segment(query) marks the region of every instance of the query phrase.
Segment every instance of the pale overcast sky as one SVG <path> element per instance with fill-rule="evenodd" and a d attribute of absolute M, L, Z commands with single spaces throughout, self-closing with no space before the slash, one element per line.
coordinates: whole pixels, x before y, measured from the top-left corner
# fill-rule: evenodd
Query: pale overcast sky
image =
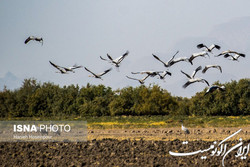
<path fill-rule="evenodd" d="M 28 78 L 34 78 L 42 82 L 49 81 L 62 86 L 73 84 L 84 86 L 88 83 L 109 85 L 114 89 L 130 86 L 139 86 L 139 82 L 127 79 L 126 75 L 138 78 L 144 77 L 139 75 L 133 75 L 129 72 L 144 70 L 166 70 L 163 65 L 152 57 L 152 52 L 166 61 L 179 49 L 179 54 L 175 57 L 187 56 L 200 51 L 195 45 L 202 43 L 209 45 L 215 43 L 221 46 L 221 50 L 216 52 L 209 58 L 198 58 L 194 60 L 194 65 L 184 62 L 175 65 L 168 70 L 174 75 L 166 78 L 164 82 L 155 78 L 148 78 L 145 85 L 152 83 L 159 84 L 162 88 L 166 89 L 173 95 L 190 97 L 203 90 L 207 85 L 198 82 L 183 90 L 182 86 L 186 81 L 186 77 L 180 73 L 180 69 L 190 74 L 198 65 L 217 64 L 221 65 L 223 70 L 222 74 L 214 69 L 205 74 L 197 73 L 197 76 L 207 79 L 210 84 L 218 80 L 222 83 L 249 77 L 250 33 L 250 0 L 211 0 L 207 1 L 203 0 L 116 0 L 62 0 L 58 1 L 52 0 L 35 1 L 31 0 L 1 0 L 0 5 L 0 78 L 4 79 L 6 73 L 10 72 L 21 80 Z M 109 63 L 101 60 L 99 56 L 106 57 L 107 52 L 114 58 L 121 56 L 127 50 L 131 51 L 121 64 L 120 73 L 113 67 L 112 71 L 103 77 L 103 81 L 88 77 L 89 73 L 83 69 L 79 69 L 74 73 L 66 75 L 55 73 L 56 69 L 50 65 L 49 61 L 62 66 L 71 66 L 76 63 L 84 66 L 97 73 L 112 67 Z M 213 56 L 229 48 L 246 54 L 246 58 L 242 58 L 237 62 L 233 62 L 221 57 L 217 58 Z M 44 46 L 36 42 L 31 42 L 25 45 L 24 40 L 31 35 L 44 37 Z M 1 90 L 4 85 L 0 85 Z"/>

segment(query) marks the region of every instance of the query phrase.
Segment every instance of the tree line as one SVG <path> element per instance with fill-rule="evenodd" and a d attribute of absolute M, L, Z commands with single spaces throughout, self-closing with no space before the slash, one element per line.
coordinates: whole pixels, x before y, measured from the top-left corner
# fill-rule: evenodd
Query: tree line
<path fill-rule="evenodd" d="M 157 85 L 147 87 L 143 85 L 136 87 L 126 87 L 121 89 L 113 90 L 109 87 L 102 85 L 94 85 L 88 84 L 80 88 L 78 85 L 73 85 L 60 87 L 60 86 L 50 82 L 40 83 L 35 79 L 25 79 L 21 87 L 14 90 L 10 90 L 5 87 L 0 93 L 0 117 L 3 118 L 28 117 L 44 117 L 48 118 L 59 117 L 80 116 L 82 117 L 89 116 L 108 116 L 131 115 L 141 116 L 144 115 L 168 115 L 205 116 L 231 116 L 250 115 L 250 79 L 242 79 L 238 81 L 233 81 L 223 84 L 226 88 L 225 92 L 215 91 L 205 96 L 205 92 L 207 88 L 190 98 L 186 98 L 173 96 L 166 90 Z M 213 84 L 221 85 L 219 82 Z"/>

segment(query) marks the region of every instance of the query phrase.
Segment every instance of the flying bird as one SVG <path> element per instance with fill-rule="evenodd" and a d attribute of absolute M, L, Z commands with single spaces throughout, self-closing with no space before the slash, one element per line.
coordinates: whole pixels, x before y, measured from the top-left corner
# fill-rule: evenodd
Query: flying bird
<path fill-rule="evenodd" d="M 226 51 L 224 51 L 219 54 L 216 56 L 214 57 L 218 57 L 222 55 L 231 54 L 239 55 L 243 57 L 245 57 L 245 54 L 234 51 L 228 50 Z"/>
<path fill-rule="evenodd" d="M 152 54 L 154 58 L 158 60 L 159 61 L 164 64 L 165 67 L 169 67 L 175 64 L 176 63 L 183 61 L 189 62 L 189 58 L 185 57 L 180 57 L 176 59 L 174 59 L 176 55 L 177 55 L 179 51 L 177 51 L 171 59 L 167 62 L 162 61 L 159 57 L 153 54 Z"/>
<path fill-rule="evenodd" d="M 220 70 L 221 74 L 222 73 L 222 69 L 221 66 L 217 65 L 206 65 L 204 69 L 203 68 L 202 73 L 204 73 L 210 68 L 218 68 L 216 69 Z"/>
<path fill-rule="evenodd" d="M 70 67 L 63 67 L 55 64 L 50 61 L 48 62 L 54 67 L 60 71 L 61 72 L 57 72 L 57 73 L 66 74 L 69 72 L 71 72 L 75 73 L 75 71 L 74 70 L 78 68 L 82 68 L 82 66 L 76 65 L 76 64 Z"/>
<path fill-rule="evenodd" d="M 181 72 L 189 78 L 189 79 L 183 86 L 183 88 L 185 88 L 191 84 L 196 82 L 200 82 L 204 83 L 205 82 L 209 87 L 209 83 L 204 79 L 200 78 L 194 78 L 197 72 L 203 68 L 200 66 L 196 68 L 194 72 L 193 72 L 191 76 L 181 70 Z"/>
<path fill-rule="evenodd" d="M 193 79 L 189 79 L 183 86 L 183 88 L 185 88 L 191 84 L 196 82 L 200 82 L 204 83 L 205 82 L 209 87 L 209 84 L 207 80 L 200 78 L 191 78 Z"/>
<path fill-rule="evenodd" d="M 215 90 L 224 91 L 225 91 L 225 86 L 211 85 L 213 86 L 209 87 L 205 93 L 205 95 L 206 95 L 215 91 Z"/>
<path fill-rule="evenodd" d="M 245 55 L 243 54 L 235 54 L 234 56 L 231 54 L 228 53 L 223 56 L 226 58 L 230 57 L 230 59 L 234 61 L 238 61 L 238 58 L 241 57 L 245 57 Z"/>
<path fill-rule="evenodd" d="M 160 79 L 164 80 L 166 76 L 167 75 L 171 75 L 169 76 L 173 75 L 168 71 L 163 71 L 162 73 L 158 73 L 158 75 L 160 78 Z"/>
<path fill-rule="evenodd" d="M 126 77 L 130 79 L 139 81 L 140 84 L 144 84 L 145 82 L 144 81 L 150 76 L 148 75 L 143 78 L 141 79 L 134 78 L 127 76 Z"/>
<path fill-rule="evenodd" d="M 156 76 L 156 74 L 157 76 L 160 71 L 141 71 L 139 72 L 130 72 L 133 74 L 146 74 L 152 77 Z"/>
<path fill-rule="evenodd" d="M 104 80 L 100 77 L 112 70 L 112 68 L 110 68 L 106 70 L 105 71 L 98 74 L 96 74 L 91 71 L 85 67 L 84 67 L 86 71 L 90 72 L 92 75 L 88 76 L 91 77 L 97 78 L 102 80 Z"/>
<path fill-rule="evenodd" d="M 205 57 L 206 55 L 209 56 L 209 54 L 207 52 L 203 51 L 204 52 L 195 53 L 194 52 L 190 58 L 189 57 L 189 61 L 193 66 L 193 61 L 192 63 L 193 59 L 194 59 L 198 57 Z"/>
<path fill-rule="evenodd" d="M 41 43 L 43 46 L 43 38 L 41 37 L 29 36 L 25 41 L 24 43 L 27 44 L 29 41 L 34 40 L 32 41 L 37 41 Z"/>
<path fill-rule="evenodd" d="M 198 49 L 205 48 L 206 53 L 207 52 L 211 52 L 212 54 L 212 50 L 216 48 L 216 49 L 220 50 L 221 47 L 219 45 L 213 44 L 209 47 L 208 47 L 205 45 L 201 43 L 202 44 L 198 44 L 197 47 Z"/>
<path fill-rule="evenodd" d="M 140 72 L 130 72 L 133 74 L 146 74 L 152 77 L 153 77 L 160 74 L 160 73 L 164 73 L 164 75 L 168 75 L 167 74 L 171 76 L 171 73 L 167 71 L 142 71 Z"/>
<path fill-rule="evenodd" d="M 129 54 L 129 51 L 125 51 L 127 52 L 125 53 L 121 56 L 115 59 L 113 59 L 108 53 L 107 55 L 108 59 L 106 59 L 100 56 L 101 59 L 105 61 L 107 61 L 112 64 L 113 64 L 117 67 L 119 67 L 121 62 L 122 62 L 125 57 Z"/>

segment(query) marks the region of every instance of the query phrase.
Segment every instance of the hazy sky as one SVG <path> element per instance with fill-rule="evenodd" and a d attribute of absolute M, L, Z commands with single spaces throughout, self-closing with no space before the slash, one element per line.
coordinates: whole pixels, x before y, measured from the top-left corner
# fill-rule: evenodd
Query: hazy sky
<path fill-rule="evenodd" d="M 182 86 L 187 80 L 180 70 L 190 73 L 199 65 L 218 64 L 222 66 L 223 73 L 213 69 L 206 74 L 197 73 L 197 75 L 208 80 L 211 84 L 218 80 L 222 83 L 243 78 L 249 78 L 250 27 L 250 0 L 211 0 L 207 1 L 201 0 L 154 0 L 76 0 L 72 1 L 66 0 L 55 1 L 51 0 L 36 1 L 32 0 L 0 0 L 0 7 L 0 78 L 4 77 L 7 72 L 11 72 L 21 80 L 32 77 L 42 82 L 48 81 L 61 85 L 77 84 L 84 87 L 87 83 L 110 86 L 115 89 L 130 86 L 138 86 L 139 82 L 127 79 L 126 75 L 142 79 L 142 75 L 133 75 L 129 72 L 144 70 L 166 70 L 163 65 L 152 57 L 152 52 L 167 62 L 177 50 L 181 51 L 176 57 L 185 56 L 189 57 L 192 53 L 201 51 L 195 47 L 200 43 L 204 43 L 208 45 L 215 43 L 222 47 L 220 51 L 214 51 L 214 55 L 226 50 L 230 49 L 245 53 L 246 57 L 237 62 L 228 61 L 222 57 L 216 58 L 211 54 L 211 58 L 198 58 L 194 60 L 194 65 L 184 62 L 175 65 L 168 70 L 174 75 L 166 78 L 164 82 L 155 78 L 146 79 L 146 85 L 153 83 L 158 84 L 169 91 L 172 95 L 189 97 L 204 89 L 206 85 L 198 82 L 183 90 Z M 106 57 L 107 52 L 114 58 L 121 56 L 127 49 L 131 52 L 122 62 L 119 73 L 114 67 L 112 71 L 103 77 L 103 81 L 88 77 L 89 73 L 83 69 L 76 70 L 75 74 L 62 75 L 55 73 L 56 69 L 49 64 L 49 60 L 61 66 L 71 66 L 76 63 L 85 66 L 94 72 L 101 72 L 111 67 L 109 63 L 101 60 L 99 56 Z M 31 42 L 25 45 L 24 40 L 31 35 L 44 37 L 44 46 L 36 42 Z"/>

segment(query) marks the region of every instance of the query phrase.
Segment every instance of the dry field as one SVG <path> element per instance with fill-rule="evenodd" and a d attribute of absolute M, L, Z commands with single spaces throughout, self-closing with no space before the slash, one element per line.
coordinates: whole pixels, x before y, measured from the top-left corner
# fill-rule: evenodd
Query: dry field
<path fill-rule="evenodd" d="M 196 151 L 201 149 L 203 150 L 209 148 L 213 142 L 201 141 L 192 141 L 185 145 L 184 146 L 180 140 L 168 141 L 135 140 L 101 139 L 103 140 L 93 140 L 85 142 L 65 143 L 56 143 L 32 142 L 0 143 L 0 166 L 73 166 L 98 166 L 102 167 L 107 166 L 121 166 L 119 167 L 128 166 L 166 166 L 170 167 L 189 166 L 202 166 L 207 167 L 218 166 L 222 166 L 222 156 L 210 156 L 211 152 L 205 152 L 194 155 L 178 157 L 170 155 L 169 151 L 186 153 Z M 246 159 L 236 158 L 236 150 L 232 150 L 226 157 L 224 162 L 226 166 L 230 167 L 234 166 L 247 167 L 250 165 L 250 155 L 246 156 Z M 240 142 L 238 141 L 228 141 L 227 143 L 230 148 Z M 250 143 L 250 139 L 249 141 L 244 141 L 244 143 Z"/>
<path fill-rule="evenodd" d="M 224 139 L 240 129 L 241 128 L 189 128 L 191 134 L 187 135 L 188 144 L 183 144 L 182 141 L 186 139 L 180 128 L 142 128 L 138 129 L 88 129 L 88 142 L 71 142 L 73 143 L 60 142 L 0 142 L 0 166 L 92 166 L 122 166 L 169 166 L 173 167 L 186 166 L 222 166 L 222 162 L 223 156 L 211 156 L 211 151 L 204 152 L 189 156 L 185 156 L 179 157 L 170 155 L 169 151 L 181 153 L 185 153 L 208 149 L 212 145 L 214 141 L 220 141 Z M 246 159 L 242 159 L 239 157 L 235 157 L 238 148 L 228 153 L 225 159 L 225 166 L 237 166 L 246 167 L 250 166 L 250 153 L 247 154 Z M 228 150 L 239 143 L 239 139 L 242 138 L 244 147 L 250 144 L 250 127 L 244 127 L 241 132 L 236 135 L 225 142 Z"/>

